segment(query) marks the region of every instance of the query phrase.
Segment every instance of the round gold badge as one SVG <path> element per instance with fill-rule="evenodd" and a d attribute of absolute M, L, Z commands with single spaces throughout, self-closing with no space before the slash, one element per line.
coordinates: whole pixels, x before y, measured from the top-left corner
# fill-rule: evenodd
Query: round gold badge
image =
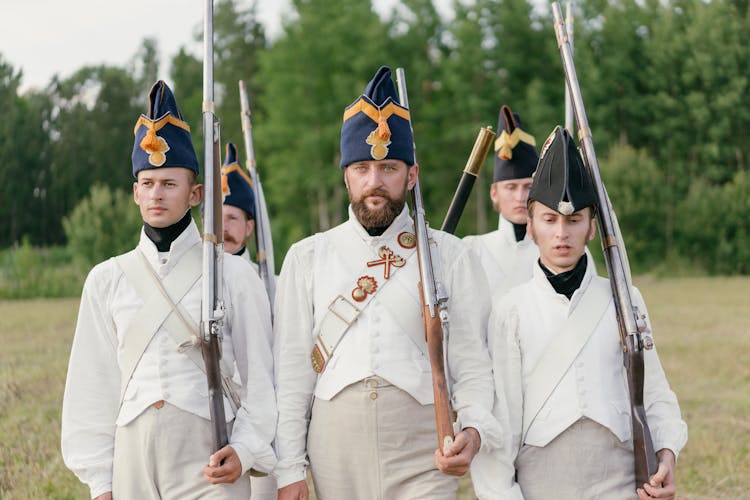
<path fill-rule="evenodd" d="M 413 233 L 405 232 L 401 232 L 398 236 L 397 240 L 400 246 L 404 248 L 409 249 L 416 247 L 416 237 Z"/>

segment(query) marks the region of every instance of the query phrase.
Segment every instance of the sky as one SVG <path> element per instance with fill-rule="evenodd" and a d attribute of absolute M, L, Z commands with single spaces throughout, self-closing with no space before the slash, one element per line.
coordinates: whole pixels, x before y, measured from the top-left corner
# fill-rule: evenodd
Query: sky
<path fill-rule="evenodd" d="M 202 32 L 204 0 L 0 0 L 0 57 L 15 69 L 23 71 L 22 90 L 46 87 L 55 73 L 64 79 L 86 65 L 107 64 L 117 66 L 125 66 L 138 51 L 144 38 L 149 37 L 157 39 L 160 52 L 162 78 L 168 81 L 169 62 L 183 45 L 191 54 L 202 54 L 202 43 L 193 41 L 195 31 Z M 266 27 L 267 35 L 272 38 L 280 33 L 282 13 L 289 11 L 290 0 L 258 0 L 258 17 Z M 374 0 L 375 9 L 386 13 L 399 0 Z M 449 0 L 438 0 L 436 4 L 442 13 L 446 11 Z"/>

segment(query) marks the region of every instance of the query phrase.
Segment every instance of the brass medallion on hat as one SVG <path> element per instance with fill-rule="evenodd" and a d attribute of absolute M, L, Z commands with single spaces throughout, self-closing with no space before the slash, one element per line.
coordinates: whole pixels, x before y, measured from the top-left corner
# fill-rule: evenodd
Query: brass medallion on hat
<path fill-rule="evenodd" d="M 383 65 L 368 84 L 363 94 L 345 109 L 341 133 L 341 160 L 340 167 L 344 168 L 354 162 L 390 159 L 402 160 L 408 165 L 414 165 L 414 149 L 409 110 L 399 105 L 395 86 L 391 74 L 391 69 Z"/>
<path fill-rule="evenodd" d="M 247 213 L 249 219 L 255 219 L 255 199 L 252 180 L 247 172 L 242 166 L 238 157 L 236 147 L 231 141 L 226 144 L 224 165 L 221 170 L 221 177 L 223 200 L 223 204 L 234 206 L 243 210 Z"/>
<path fill-rule="evenodd" d="M 184 120 L 176 99 L 168 85 L 160 80 L 153 84 L 149 93 L 149 106 L 148 113 L 140 116 L 134 127 L 135 138 L 132 154 L 133 175 L 137 177 L 138 172 L 142 170 L 169 167 L 180 167 L 189 169 L 199 174 L 199 163 L 192 143 L 189 126 Z"/>
<path fill-rule="evenodd" d="M 495 155 L 495 164 L 493 176 L 493 182 L 527 178 L 531 177 L 537 166 L 538 157 L 535 138 L 524 130 L 520 116 L 507 105 L 503 105 L 500 110 L 498 122 L 498 136 L 494 143 Z"/>
<path fill-rule="evenodd" d="M 587 207 L 595 207 L 597 202 L 596 193 L 589 174 L 573 138 L 564 127 L 557 126 L 546 140 L 542 147 L 538 165 L 533 180 L 529 195 L 528 202 L 537 201 L 563 215 L 570 215 Z"/>

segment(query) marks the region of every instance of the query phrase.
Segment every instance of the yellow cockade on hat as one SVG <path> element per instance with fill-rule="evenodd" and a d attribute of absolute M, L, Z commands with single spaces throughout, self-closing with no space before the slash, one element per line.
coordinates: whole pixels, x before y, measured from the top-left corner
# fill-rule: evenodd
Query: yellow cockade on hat
<path fill-rule="evenodd" d="M 499 137 L 495 141 L 494 147 L 498 157 L 505 160 L 510 160 L 512 157 L 512 151 L 520 141 L 535 147 L 536 147 L 535 138 L 519 128 L 515 128 L 515 130 L 509 135 L 506 130 L 503 130 Z"/>
<path fill-rule="evenodd" d="M 355 103 L 345 110 L 343 121 L 345 122 L 360 112 L 368 116 L 373 122 L 377 123 L 377 128 L 370 133 L 364 142 L 371 146 L 370 155 L 376 160 L 381 160 L 386 158 L 390 143 L 391 131 L 386 120 L 394 114 L 408 121 L 410 120 L 410 116 L 409 111 L 396 105 L 392 101 L 382 108 L 378 108 L 363 98 L 361 98 Z"/>
<path fill-rule="evenodd" d="M 146 134 L 139 144 L 142 149 L 149 154 L 148 160 L 151 165 L 158 167 L 162 165 L 166 162 L 166 154 L 170 149 L 169 145 L 163 137 L 157 135 L 156 132 L 168 124 L 176 126 L 190 132 L 189 126 L 183 121 L 169 114 L 155 121 L 150 119 L 142 114 L 134 127 L 134 135 L 142 124 L 149 129 Z"/>

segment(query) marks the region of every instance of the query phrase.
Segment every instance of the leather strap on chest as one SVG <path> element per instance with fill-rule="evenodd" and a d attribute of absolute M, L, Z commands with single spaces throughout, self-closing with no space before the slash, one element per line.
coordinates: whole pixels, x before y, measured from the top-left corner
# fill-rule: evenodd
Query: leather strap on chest
<path fill-rule="evenodd" d="M 612 299 L 610 286 L 606 280 L 593 277 L 575 309 L 565 322 L 558 334 L 554 336 L 547 346 L 527 379 L 524 395 L 523 426 L 523 437 L 524 441 L 532 423 L 569 369 L 588 340 L 596 330 Z"/>

